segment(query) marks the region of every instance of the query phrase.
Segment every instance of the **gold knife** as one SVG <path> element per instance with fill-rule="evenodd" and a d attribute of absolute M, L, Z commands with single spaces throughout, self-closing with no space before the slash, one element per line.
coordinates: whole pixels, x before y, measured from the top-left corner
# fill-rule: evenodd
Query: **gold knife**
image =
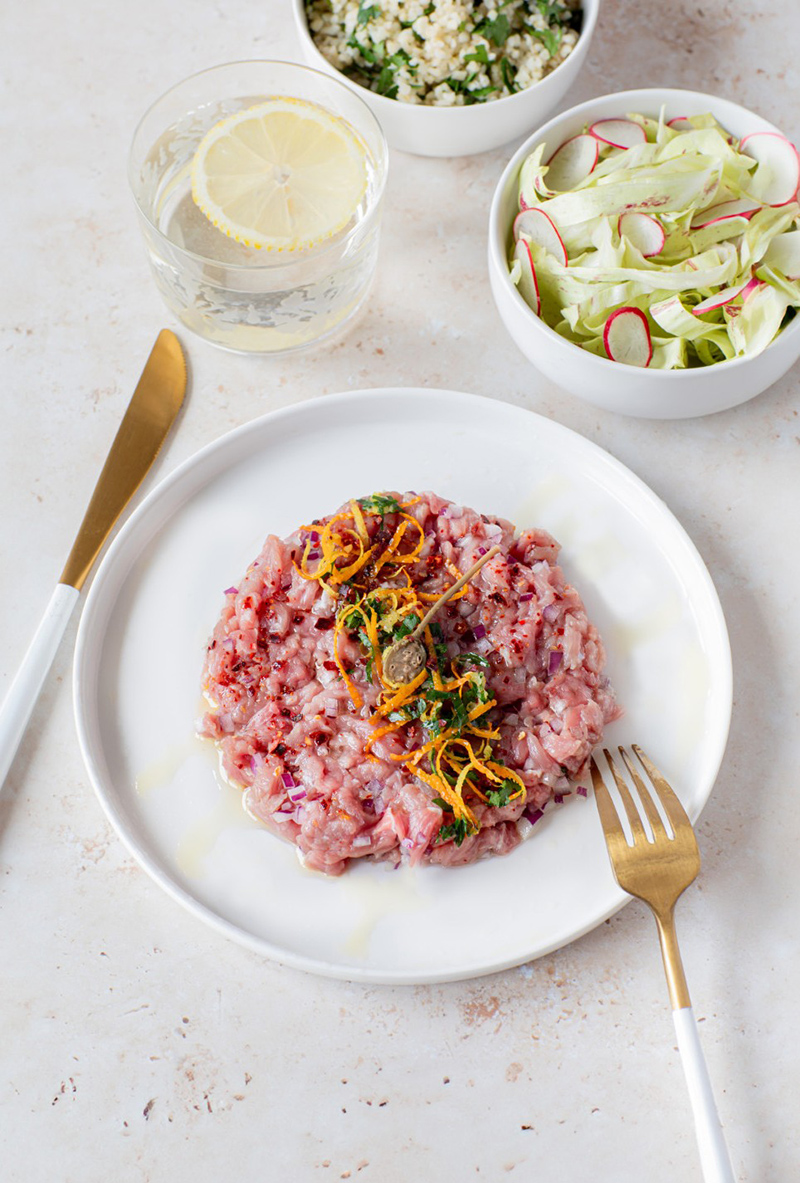
<path fill-rule="evenodd" d="M 170 330 L 162 330 L 157 338 L 111 447 L 63 572 L 37 631 L 0 709 L 0 787 L 4 781 L 85 580 L 120 515 L 148 472 L 181 407 L 186 389 L 186 364 L 178 339 Z"/>

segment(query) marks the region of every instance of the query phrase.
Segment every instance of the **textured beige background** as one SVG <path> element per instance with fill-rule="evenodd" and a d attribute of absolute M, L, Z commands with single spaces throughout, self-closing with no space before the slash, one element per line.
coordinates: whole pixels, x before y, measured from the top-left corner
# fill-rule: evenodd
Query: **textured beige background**
<path fill-rule="evenodd" d="M 0 801 L 2 919 L 0 1173 L 9 1183 L 261 1179 L 279 1182 L 432 1180 L 696 1181 L 701 1178 L 651 919 L 637 903 L 573 946 L 520 969 L 470 983 L 409 989 L 373 988 L 320 980 L 267 963 L 204 928 L 164 896 L 125 854 L 88 787 L 74 732 L 70 684 L 73 622 Z M 685 525 L 712 571 L 728 620 L 736 665 L 732 737 L 718 783 L 698 829 L 706 867 L 680 912 L 683 949 L 705 1046 L 739 1177 L 760 1183 L 797 1178 L 798 997 L 798 595 L 798 370 L 752 403 L 710 418 L 665 424 L 622 419 L 585 406 L 537 377 L 506 336 L 490 299 L 485 270 L 485 224 L 493 186 L 514 145 L 479 158 L 444 161 L 392 156 L 379 280 L 368 313 L 341 345 L 287 361 L 229 356 L 183 334 L 193 375 L 186 413 L 150 484 L 206 442 L 269 409 L 327 392 L 380 384 L 443 385 L 506 399 L 559 420 L 602 445 L 647 481 Z M 42 0 L 7 11 L 3 34 L 0 335 L 2 419 L 0 434 L 0 689 L 7 685 L 47 600 L 144 357 L 160 326 L 171 323 L 149 278 L 125 180 L 126 148 L 139 112 L 168 85 L 203 67 L 250 56 L 298 57 L 288 4 L 75 1 L 71 6 Z M 566 105 L 608 91 L 657 83 L 705 89 L 747 104 L 798 139 L 800 102 L 796 57 L 800 21 L 794 4 L 605 2 L 587 71 Z"/>

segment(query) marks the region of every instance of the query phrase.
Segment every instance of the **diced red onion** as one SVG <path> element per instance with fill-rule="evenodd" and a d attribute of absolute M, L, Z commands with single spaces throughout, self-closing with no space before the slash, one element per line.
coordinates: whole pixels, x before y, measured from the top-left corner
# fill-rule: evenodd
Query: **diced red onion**
<path fill-rule="evenodd" d="M 223 594 L 228 595 L 234 595 L 238 594 L 238 588 L 231 586 L 225 590 Z"/>
<path fill-rule="evenodd" d="M 320 540 L 320 535 L 315 531 L 310 532 L 310 540 L 314 545 L 318 544 Z"/>
<path fill-rule="evenodd" d="M 548 668 L 548 672 L 551 676 L 558 670 L 562 662 L 563 656 L 562 652 L 554 649 L 550 654 Z"/>
<path fill-rule="evenodd" d="M 476 624 L 472 630 L 474 639 L 479 640 L 486 635 L 486 628 L 481 624 Z"/>
<path fill-rule="evenodd" d="M 549 623 L 553 623 L 558 617 L 558 606 L 554 602 L 545 606 L 542 613 L 544 618 Z"/>
<path fill-rule="evenodd" d="M 337 699 L 333 699 L 326 704 L 324 713 L 326 717 L 331 718 L 337 717 L 339 712 L 339 703 Z"/>
<path fill-rule="evenodd" d="M 296 787 L 296 783 L 290 771 L 284 771 L 281 776 L 284 787 L 288 789 Z"/>
<path fill-rule="evenodd" d="M 537 808 L 525 811 L 525 816 L 532 826 L 543 816 L 544 810 Z"/>
<path fill-rule="evenodd" d="M 588 796 L 588 792 L 586 788 L 582 786 L 578 786 L 576 790 L 577 794 L 578 795 L 585 798 Z"/>
<path fill-rule="evenodd" d="M 313 549 L 308 553 L 307 558 L 311 560 L 317 560 L 320 556 L 320 551 L 316 549 Z"/>
<path fill-rule="evenodd" d="M 560 793 L 556 793 L 553 797 L 554 804 L 563 804 L 564 795 Z"/>
<path fill-rule="evenodd" d="M 306 798 L 307 794 L 305 790 L 302 786 L 298 786 L 288 792 L 288 796 L 289 800 L 295 803 L 301 801 Z"/>
<path fill-rule="evenodd" d="M 479 547 L 477 551 L 478 556 L 482 556 L 486 554 L 488 550 L 488 548 L 484 547 Z"/>
<path fill-rule="evenodd" d="M 493 646 L 491 640 L 487 637 L 483 637 L 475 642 L 475 649 L 479 654 L 484 655 L 492 651 Z"/>
<path fill-rule="evenodd" d="M 528 602 L 533 599 L 533 592 L 526 592 L 519 596 L 519 603 Z"/>

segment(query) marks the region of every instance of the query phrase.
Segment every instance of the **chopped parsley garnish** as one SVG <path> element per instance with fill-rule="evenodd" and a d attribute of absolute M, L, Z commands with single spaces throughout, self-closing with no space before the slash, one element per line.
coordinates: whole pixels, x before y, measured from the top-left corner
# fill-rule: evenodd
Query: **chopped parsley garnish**
<path fill-rule="evenodd" d="M 561 29 L 556 27 L 543 30 L 532 28 L 528 30 L 531 34 L 543 44 L 551 57 L 557 53 L 561 43 L 562 37 L 562 33 Z M 508 64 L 504 59 L 503 66 Z"/>
<path fill-rule="evenodd" d="M 501 13 L 495 18 L 486 20 L 476 27 L 476 32 L 498 47 L 503 47 L 511 32 L 511 25 L 508 17 Z"/>
<path fill-rule="evenodd" d="M 452 840 L 456 846 L 460 846 L 463 842 L 465 838 L 474 832 L 465 818 L 459 818 L 450 823 L 442 826 L 438 832 L 435 839 L 436 843 L 443 843 Z"/>
<path fill-rule="evenodd" d="M 470 834 L 476 832 L 470 825 L 466 818 L 454 819 L 450 822 L 442 825 L 436 835 L 435 842 L 439 844 L 452 840 L 459 847 Z M 450 806 L 443 798 L 435 797 L 432 803 L 437 805 L 447 814 L 452 816 L 452 811 Z"/>
<path fill-rule="evenodd" d="M 378 43 L 374 43 L 371 47 L 363 45 L 353 32 L 347 42 L 348 46 L 357 50 L 363 59 L 371 66 L 381 66 L 384 58 L 384 46 L 382 42 Z"/>
<path fill-rule="evenodd" d="M 518 92 L 520 88 L 516 84 L 515 80 L 517 72 L 516 68 L 511 64 L 507 58 L 503 58 L 501 62 L 501 73 L 504 84 L 511 94 Z"/>
<path fill-rule="evenodd" d="M 395 498 L 379 493 L 375 493 L 370 496 L 358 499 L 358 503 L 362 509 L 369 513 L 373 513 L 382 516 L 382 517 L 389 513 L 397 513 L 401 512 L 401 507 Z"/>
<path fill-rule="evenodd" d="M 493 806 L 498 808 L 506 806 L 510 801 L 513 796 L 518 790 L 518 786 L 512 780 L 504 780 L 499 787 L 487 790 L 486 795 L 488 803 Z"/>
<path fill-rule="evenodd" d="M 380 8 L 375 5 L 365 3 L 365 0 L 361 0 L 357 16 L 357 25 L 365 25 L 371 20 L 380 16 L 381 12 Z"/>
<path fill-rule="evenodd" d="M 395 627 L 391 633 L 391 640 L 396 641 L 410 634 L 419 624 L 421 619 L 417 614 L 412 612 L 403 618 L 400 624 Z"/>
<path fill-rule="evenodd" d="M 463 60 L 467 62 L 473 61 L 483 65 L 488 65 L 490 61 L 487 48 L 484 44 L 478 44 L 474 52 L 466 55 Z"/>
<path fill-rule="evenodd" d="M 488 669 L 489 665 L 488 659 L 478 653 L 469 652 L 459 654 L 452 660 L 457 667 L 464 664 L 474 664 L 482 667 Z"/>
<path fill-rule="evenodd" d="M 575 12 L 561 3 L 555 2 L 551 0 L 536 0 L 536 6 L 539 12 L 549 25 L 569 25 L 575 16 Z"/>

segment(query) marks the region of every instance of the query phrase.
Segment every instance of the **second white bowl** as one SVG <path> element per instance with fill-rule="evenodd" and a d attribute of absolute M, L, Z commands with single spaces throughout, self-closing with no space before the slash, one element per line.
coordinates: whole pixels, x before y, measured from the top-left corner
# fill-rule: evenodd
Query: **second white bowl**
<path fill-rule="evenodd" d="M 519 348 L 539 371 L 565 390 L 594 405 L 630 416 L 671 419 L 701 416 L 736 406 L 764 391 L 785 374 L 800 356 L 800 315 L 795 318 L 760 355 L 684 370 L 653 370 L 621 364 L 594 355 L 557 334 L 526 303 L 509 277 L 508 259 L 514 217 L 518 210 L 518 180 L 521 166 L 534 147 L 544 141 L 550 156 L 561 144 L 593 122 L 637 112 L 656 117 L 664 105 L 667 119 L 711 112 L 737 139 L 755 131 L 780 131 L 770 123 L 737 104 L 704 93 L 677 89 L 644 89 L 603 96 L 570 109 L 545 124 L 520 147 L 506 167 L 497 186 L 490 211 L 488 257 L 491 288 L 503 322 Z"/>
<path fill-rule="evenodd" d="M 308 65 L 333 75 L 353 88 L 370 108 L 380 123 L 391 148 L 423 156 L 449 157 L 475 154 L 494 149 L 525 134 L 543 120 L 563 98 L 578 76 L 585 60 L 598 17 L 601 0 L 582 0 L 583 20 L 581 32 L 575 48 L 553 72 L 534 85 L 518 93 L 491 102 L 455 107 L 440 107 L 411 104 L 387 98 L 353 82 L 331 65 L 318 49 L 309 30 L 304 0 L 292 0 L 297 28 L 304 57 Z"/>

